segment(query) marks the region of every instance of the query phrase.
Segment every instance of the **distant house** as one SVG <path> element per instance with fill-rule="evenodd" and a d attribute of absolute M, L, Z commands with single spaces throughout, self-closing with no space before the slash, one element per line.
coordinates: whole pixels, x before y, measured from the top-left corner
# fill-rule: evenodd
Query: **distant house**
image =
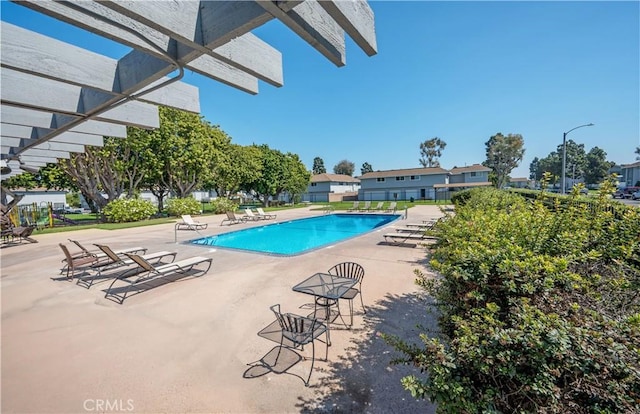
<path fill-rule="evenodd" d="M 621 172 L 622 178 L 620 182 L 622 186 L 636 186 L 637 183 L 640 182 L 640 161 L 630 164 L 625 164 L 621 165 Z"/>
<path fill-rule="evenodd" d="M 379 171 L 367 173 L 359 177 L 360 178 L 361 186 L 358 199 L 376 201 L 422 199 L 435 199 L 435 191 L 434 186 L 437 184 L 448 183 L 449 177 L 449 171 L 439 167 L 431 167 L 429 168 L 419 168 Z"/>
<path fill-rule="evenodd" d="M 66 197 L 67 191 L 63 190 L 50 190 L 43 188 L 35 188 L 31 189 L 20 189 L 10 190 L 17 196 L 23 196 L 21 200 L 18 203 L 19 206 L 34 205 L 38 208 L 47 208 L 49 204 L 55 209 L 64 209 L 66 202 Z"/>
<path fill-rule="evenodd" d="M 341 174 L 332 174 L 324 173 L 312 175 L 306 192 L 302 196 L 302 201 L 315 202 L 321 202 L 344 201 L 353 200 L 357 199 L 358 191 L 361 185 L 361 181 L 357 178 Z"/>
<path fill-rule="evenodd" d="M 520 178 L 511 178 L 509 182 L 509 186 L 513 188 L 530 188 L 531 186 L 531 180 L 527 178 L 523 177 L 518 177 Z"/>
<path fill-rule="evenodd" d="M 491 169 L 480 164 L 472 164 L 474 165 L 462 167 L 455 167 L 449 171 L 449 178 L 448 182 L 434 185 L 434 189 L 437 191 L 435 199 L 448 198 L 448 192 L 453 191 L 476 187 L 491 186 L 492 184 L 489 180 L 489 173 Z M 437 195 L 441 192 L 446 193 L 441 197 Z"/>
<path fill-rule="evenodd" d="M 478 164 L 467 167 L 454 168 L 450 170 L 437 167 L 391 170 L 371 172 L 360 176 L 361 186 L 359 194 L 359 200 L 385 201 L 390 200 L 416 200 L 439 199 L 439 194 L 453 190 L 479 186 L 490 186 L 491 184 L 488 180 L 488 173 L 492 170 Z"/>

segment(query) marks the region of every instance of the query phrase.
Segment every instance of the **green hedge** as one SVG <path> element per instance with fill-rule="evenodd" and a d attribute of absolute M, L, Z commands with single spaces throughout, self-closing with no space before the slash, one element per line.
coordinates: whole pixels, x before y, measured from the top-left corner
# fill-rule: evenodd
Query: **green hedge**
<path fill-rule="evenodd" d="M 156 212 L 156 208 L 150 201 L 142 199 L 118 199 L 109 202 L 102 212 L 109 222 L 119 223 L 130 222 L 144 220 L 149 218 Z"/>
<path fill-rule="evenodd" d="M 167 207 L 167 211 L 169 215 L 174 216 L 189 215 L 193 215 L 200 214 L 202 210 L 201 202 L 192 197 L 187 197 L 185 198 L 173 198 L 168 200 Z"/>
<path fill-rule="evenodd" d="M 429 399 L 437 403 L 438 412 L 461 413 L 499 412 L 510 413 L 627 413 L 640 412 L 640 235 L 640 209 L 630 207 L 615 215 L 605 196 L 598 198 L 599 210 L 579 202 L 575 193 L 565 205 L 550 208 L 544 192 L 539 200 L 531 201 L 513 193 L 491 189 L 473 189 L 456 208 L 455 216 L 439 224 L 436 230 L 440 238 L 433 248 L 430 263 L 438 278 L 417 271 L 417 283 L 433 295 L 439 315 L 440 337 L 421 334 L 419 346 L 385 334 L 385 339 L 404 355 L 394 362 L 413 364 L 428 375 L 405 377 L 402 385 L 416 397 Z"/>

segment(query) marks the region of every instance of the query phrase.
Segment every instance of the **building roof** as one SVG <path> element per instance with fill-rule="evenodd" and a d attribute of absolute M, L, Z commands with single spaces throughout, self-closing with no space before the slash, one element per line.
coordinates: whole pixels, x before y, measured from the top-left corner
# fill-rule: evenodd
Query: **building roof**
<path fill-rule="evenodd" d="M 428 168 L 421 168 L 405 169 L 391 170 L 370 172 L 360 176 L 360 179 L 367 179 L 387 177 L 418 175 L 448 174 L 450 172 L 448 170 L 438 167 L 432 167 Z"/>
<path fill-rule="evenodd" d="M 315 183 L 322 182 L 345 182 L 360 183 L 359 179 L 347 175 L 341 174 L 333 174 L 323 173 L 321 174 L 312 175 L 310 181 Z"/>
<path fill-rule="evenodd" d="M 455 167 L 449 171 L 453 175 L 455 175 L 470 172 L 487 172 L 491 171 L 491 169 L 480 164 L 474 164 L 470 166 L 460 167 Z"/>
<path fill-rule="evenodd" d="M 440 184 L 434 184 L 433 187 L 436 188 L 460 188 L 473 187 L 490 186 L 494 185 L 490 182 L 471 182 L 469 183 L 462 183 Z"/>
<path fill-rule="evenodd" d="M 512 178 L 511 177 L 510 182 L 528 182 L 529 180 L 528 178 L 522 177 L 518 177 L 516 178 Z"/>
<path fill-rule="evenodd" d="M 640 161 L 637 162 L 629 164 L 622 164 L 621 167 L 622 169 L 626 169 L 640 167 Z"/>

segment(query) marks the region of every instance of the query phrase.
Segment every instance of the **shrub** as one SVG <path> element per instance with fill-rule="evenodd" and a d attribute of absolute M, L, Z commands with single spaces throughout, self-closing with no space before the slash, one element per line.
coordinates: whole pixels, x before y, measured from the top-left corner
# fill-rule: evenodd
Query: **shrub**
<path fill-rule="evenodd" d="M 235 211 L 238 205 L 232 201 L 223 197 L 219 197 L 211 202 L 212 207 L 215 214 L 220 214 L 225 213 L 228 211 Z"/>
<path fill-rule="evenodd" d="M 168 200 L 167 206 L 167 210 L 170 215 L 174 216 L 189 215 L 193 215 L 198 214 L 202 211 L 202 206 L 199 201 L 192 197 L 185 198 L 173 198 Z"/>
<path fill-rule="evenodd" d="M 119 223 L 122 222 L 133 222 L 147 219 L 155 213 L 156 208 L 150 201 L 142 199 L 119 199 L 111 201 L 104 209 L 103 212 L 108 221 Z"/>
<path fill-rule="evenodd" d="M 600 209 L 578 202 L 576 193 L 564 204 L 546 205 L 544 198 L 531 202 L 515 194 L 491 189 L 476 189 L 463 206 L 456 206 L 456 215 L 438 226 L 439 239 L 432 251 L 430 266 L 442 276 L 435 279 L 419 272 L 417 282 L 434 297 L 439 316 L 440 337 L 419 336 L 423 345 L 408 344 L 399 338 L 385 335 L 386 340 L 405 355 L 394 362 L 413 364 L 428 374 L 425 379 L 414 375 L 403 378 L 403 386 L 416 397 L 426 397 L 438 404 L 438 411 L 457 413 L 491 412 L 640 413 L 640 267 L 640 210 L 631 207 L 615 215 L 605 197 L 599 198 Z"/>

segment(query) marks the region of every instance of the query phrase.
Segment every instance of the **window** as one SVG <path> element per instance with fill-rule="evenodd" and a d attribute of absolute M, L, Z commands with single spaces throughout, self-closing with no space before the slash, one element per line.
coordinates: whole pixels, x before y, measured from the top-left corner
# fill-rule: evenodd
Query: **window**
<path fill-rule="evenodd" d="M 315 183 L 311 183 L 312 188 L 313 187 L 317 185 L 317 183 L 313 182 Z"/>
<path fill-rule="evenodd" d="M 384 182 L 385 180 L 385 178 L 383 177 L 378 177 L 377 180 L 377 182 Z"/>
<path fill-rule="evenodd" d="M 474 172 L 470 172 L 470 176 L 472 177 L 476 177 L 476 174 L 478 173 Z"/>
<path fill-rule="evenodd" d="M 404 181 L 405 179 L 405 177 L 403 176 L 397 176 L 396 179 L 396 181 Z"/>
<path fill-rule="evenodd" d="M 419 180 L 420 180 L 420 176 L 412 175 L 411 177 L 410 175 L 410 180 L 414 181 Z"/>

